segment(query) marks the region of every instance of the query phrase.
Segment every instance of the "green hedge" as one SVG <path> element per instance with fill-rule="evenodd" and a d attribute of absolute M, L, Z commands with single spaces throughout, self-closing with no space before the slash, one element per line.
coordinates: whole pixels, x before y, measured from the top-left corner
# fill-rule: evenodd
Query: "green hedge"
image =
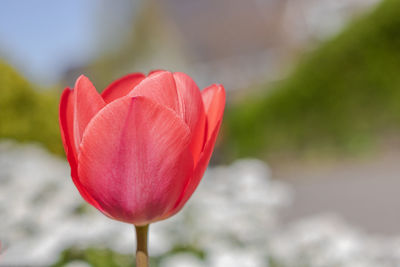
<path fill-rule="evenodd" d="M 51 151 L 60 154 L 64 153 L 63 152 L 58 125 L 58 94 L 50 91 L 42 92 L 37 91 L 22 77 L 12 68 L 4 62 L 0 62 L 0 138 L 14 139 L 23 142 L 40 142 Z"/>
<path fill-rule="evenodd" d="M 298 66 L 288 79 L 268 90 L 268 94 L 247 99 L 229 109 L 225 121 L 225 135 L 224 144 L 225 152 L 232 158 L 239 156 L 263 156 L 272 157 L 276 155 L 297 152 L 340 152 L 355 151 L 374 143 L 382 136 L 399 132 L 400 120 L 400 0 L 385 0 L 373 12 L 353 22 L 340 34 L 317 49 L 303 57 Z"/>

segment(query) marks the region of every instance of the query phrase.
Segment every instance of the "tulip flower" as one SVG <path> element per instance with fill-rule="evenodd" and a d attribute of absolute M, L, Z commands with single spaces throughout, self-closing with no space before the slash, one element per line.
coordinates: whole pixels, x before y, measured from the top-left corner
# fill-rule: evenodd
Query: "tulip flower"
<path fill-rule="evenodd" d="M 177 213 L 186 203 L 197 187 L 209 162 L 221 124 L 225 103 L 225 92 L 222 85 L 212 85 L 201 91 L 190 77 L 183 73 L 173 73 L 165 71 L 155 71 L 146 76 L 139 73 L 130 74 L 112 83 L 100 95 L 88 78 L 82 75 L 78 78 L 73 89 L 66 88 L 61 97 L 59 118 L 63 144 L 71 170 L 71 177 L 81 196 L 90 204 L 112 219 L 135 225 L 138 244 L 137 256 L 138 266 L 146 266 L 147 256 L 147 230 L 150 223 L 165 219 Z"/>

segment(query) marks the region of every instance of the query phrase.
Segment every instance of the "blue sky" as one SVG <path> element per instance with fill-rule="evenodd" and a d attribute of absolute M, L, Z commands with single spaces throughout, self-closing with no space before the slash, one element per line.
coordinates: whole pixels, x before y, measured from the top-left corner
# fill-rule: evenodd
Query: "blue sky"
<path fill-rule="evenodd" d="M 100 8 L 107 1 L 91 0 L 71 0 L 65 1 L 43 0 L 2 0 L 0 8 L 0 57 L 9 62 L 20 71 L 29 79 L 39 84 L 46 85 L 57 82 L 66 67 L 86 62 L 95 56 L 99 49 L 99 25 L 101 26 L 99 19 L 99 14 L 106 15 L 110 11 L 110 18 L 115 17 L 115 12 L 121 11 L 121 7 L 108 10 L 112 6 L 108 2 L 107 7 Z M 104 18 L 105 23 L 108 18 Z"/>

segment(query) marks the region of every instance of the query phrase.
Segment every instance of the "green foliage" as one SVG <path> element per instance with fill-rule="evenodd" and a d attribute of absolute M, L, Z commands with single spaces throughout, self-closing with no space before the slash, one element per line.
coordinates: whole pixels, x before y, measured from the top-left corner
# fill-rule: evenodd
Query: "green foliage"
<path fill-rule="evenodd" d="M 92 266 L 99 267 L 113 267 L 130 266 L 134 266 L 134 260 L 133 255 L 125 255 L 117 253 L 107 249 L 99 249 L 89 248 L 85 250 L 81 250 L 77 248 L 71 248 L 64 251 L 61 256 L 59 260 L 53 267 L 59 267 L 63 266 L 69 262 L 76 260 L 84 261 L 88 263 Z"/>
<path fill-rule="evenodd" d="M 86 262 L 94 267 L 114 267 L 135 266 L 134 259 L 135 261 L 134 253 L 134 249 L 132 249 L 132 254 L 121 254 L 116 252 L 109 249 L 93 248 L 79 249 L 81 248 L 72 247 L 63 251 L 57 263 L 53 264 L 52 267 L 61 267 L 73 261 L 77 261 L 77 260 Z M 204 252 L 192 246 L 179 246 L 175 247 L 165 254 L 157 257 L 150 257 L 150 266 L 159 266 L 162 259 L 167 257 L 171 255 L 182 253 L 191 253 L 200 259 L 204 261 L 205 256 Z"/>
<path fill-rule="evenodd" d="M 369 145 L 387 134 L 398 133 L 400 122 L 400 0 L 386 0 L 371 13 L 349 25 L 340 35 L 325 43 L 321 47 L 305 56 L 290 77 L 279 84 L 265 95 L 247 99 L 229 110 L 225 122 L 225 146 L 227 154 L 231 156 L 274 156 L 278 154 L 295 151 L 305 153 L 317 151 L 340 153 L 356 151 Z"/>
<path fill-rule="evenodd" d="M 8 65 L 0 61 L 0 138 L 5 138 L 14 139 L 24 142 L 39 142 L 45 145 L 50 151 L 62 154 L 62 149 L 61 140 L 58 127 L 58 98 L 54 92 L 46 92 L 40 93 L 35 91 L 30 84 Z"/>

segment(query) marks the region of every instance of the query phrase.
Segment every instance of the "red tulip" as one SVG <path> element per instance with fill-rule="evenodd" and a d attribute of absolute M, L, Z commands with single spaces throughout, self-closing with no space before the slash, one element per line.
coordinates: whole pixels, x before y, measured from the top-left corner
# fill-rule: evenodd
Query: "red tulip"
<path fill-rule="evenodd" d="M 96 90 L 87 77 L 81 75 L 77 80 L 74 89 L 65 89 L 61 97 L 60 110 L 60 126 L 64 146 L 71 169 L 71 175 L 75 185 L 84 199 L 103 213 L 113 219 L 137 225 L 144 225 L 170 217 L 179 211 L 191 196 L 198 185 L 209 162 L 221 124 L 225 103 L 225 92 L 222 85 L 213 85 L 201 91 L 190 77 L 182 73 L 172 73 L 164 71 L 156 71 L 146 77 L 142 74 L 130 74 L 114 82 L 100 94 Z"/>

